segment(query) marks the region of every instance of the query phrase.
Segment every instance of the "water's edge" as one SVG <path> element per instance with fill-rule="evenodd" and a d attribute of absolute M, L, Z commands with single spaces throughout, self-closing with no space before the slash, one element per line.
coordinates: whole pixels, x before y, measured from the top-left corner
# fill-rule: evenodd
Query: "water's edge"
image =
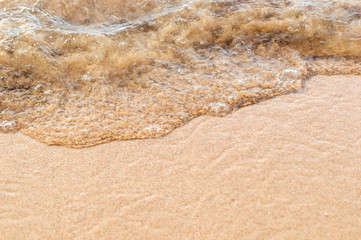
<path fill-rule="evenodd" d="M 5 1 L 0 2 L 0 132 L 20 132 L 47 144 L 79 148 L 91 146 L 115 140 L 160 137 L 185 124 L 194 118 L 203 115 L 224 116 L 241 107 L 280 95 L 299 91 L 306 79 L 319 74 L 361 74 L 361 11 L 359 1 L 288 0 L 282 1 L 198 1 L 194 0 L 122 1 L 109 0 L 100 2 L 88 0 L 75 2 L 66 0 L 37 1 L 29 0 Z"/>

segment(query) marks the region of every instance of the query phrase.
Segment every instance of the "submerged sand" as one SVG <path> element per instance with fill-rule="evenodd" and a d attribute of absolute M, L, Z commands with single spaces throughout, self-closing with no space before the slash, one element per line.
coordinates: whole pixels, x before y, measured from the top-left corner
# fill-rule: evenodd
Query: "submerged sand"
<path fill-rule="evenodd" d="M 307 82 L 305 89 L 298 93 L 282 96 L 254 105 L 242 108 L 232 114 L 222 118 L 205 116 L 196 119 L 163 138 L 114 142 L 80 150 L 47 146 L 21 134 L 0 134 L 0 239 L 324 239 L 360 239 L 361 230 L 361 76 L 317 76 Z"/>
<path fill-rule="evenodd" d="M 243 106 L 301 89 L 304 80 L 319 74 L 338 75 L 352 74 L 361 75 L 361 15 L 360 0 L 281 0 L 75 0 L 1 0 L 0 8 L 0 133 L 12 133 L 19 132 L 49 145 L 83 148 L 117 140 L 126 140 L 164 136 L 177 128 L 202 115 L 224 116 Z"/>

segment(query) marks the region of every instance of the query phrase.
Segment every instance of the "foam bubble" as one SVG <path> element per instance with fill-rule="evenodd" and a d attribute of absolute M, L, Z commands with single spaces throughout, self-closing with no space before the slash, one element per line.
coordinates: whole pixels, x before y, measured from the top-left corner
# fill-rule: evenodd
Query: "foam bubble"
<path fill-rule="evenodd" d="M 297 0 L 281 1 L 166 0 L 106 0 L 102 1 L 80 0 L 76 1 L 66 0 L 5 0 L 0 2 L 0 115 L 2 132 L 20 131 L 45 143 L 75 147 L 85 147 L 113 140 L 155 137 L 163 135 L 197 117 L 206 114 L 224 116 L 239 107 L 300 89 L 304 80 L 315 74 L 360 74 L 361 40 L 360 9 L 358 1 L 337 0 L 333 1 L 310 0 L 306 2 Z"/>

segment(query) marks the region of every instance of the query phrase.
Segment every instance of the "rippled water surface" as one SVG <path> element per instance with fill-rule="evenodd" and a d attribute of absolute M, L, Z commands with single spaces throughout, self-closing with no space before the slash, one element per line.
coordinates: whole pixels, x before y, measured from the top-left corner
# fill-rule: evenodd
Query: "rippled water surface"
<path fill-rule="evenodd" d="M 361 0 L 232 0 L 102 0 L 1 0 L 0 5 L 0 132 L 21 132 L 48 144 L 76 147 L 84 147 L 119 139 L 130 139 L 162 136 L 200 115 L 213 115 L 222 116 L 241 106 L 300 89 L 304 80 L 315 74 L 361 74 Z"/>

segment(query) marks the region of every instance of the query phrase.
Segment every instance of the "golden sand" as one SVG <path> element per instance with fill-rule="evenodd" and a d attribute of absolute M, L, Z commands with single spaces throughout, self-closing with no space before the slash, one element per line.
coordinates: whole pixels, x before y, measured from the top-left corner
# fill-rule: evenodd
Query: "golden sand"
<path fill-rule="evenodd" d="M 361 234 L 361 78 L 357 76 L 320 76 L 311 79 L 302 92 L 282 96 L 254 105 L 243 108 L 223 118 L 204 116 L 195 119 L 183 127 L 162 138 L 114 142 L 80 150 L 47 146 L 19 133 L 0 134 L 0 240 L 30 239 L 288 239 L 326 239 L 359 240 Z"/>

